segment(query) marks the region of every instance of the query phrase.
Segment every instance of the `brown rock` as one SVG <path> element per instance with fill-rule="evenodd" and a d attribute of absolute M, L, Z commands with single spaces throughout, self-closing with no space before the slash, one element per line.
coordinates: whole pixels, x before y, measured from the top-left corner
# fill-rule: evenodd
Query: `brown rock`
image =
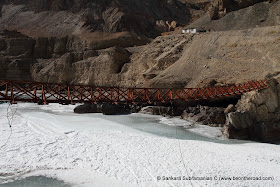
<path fill-rule="evenodd" d="M 183 112 L 182 117 L 184 119 L 196 122 L 199 122 L 205 125 L 216 126 L 222 126 L 224 125 L 226 121 L 226 117 L 224 113 L 224 108 L 213 107 L 203 106 L 197 106 L 195 107 L 189 107 Z"/>
<path fill-rule="evenodd" d="M 210 2 L 206 0 L 200 1 L 202 3 L 180 2 L 183 0 L 165 0 L 145 1 L 145 3 L 141 0 L 117 0 L 103 1 L 81 0 L 69 0 L 65 1 L 61 0 L 53 0 L 49 1 L 43 0 L 39 0 L 35 1 L 31 0 L 11 0 L 5 1 L 1 0 L 0 6 L 10 4 L 12 9 L 16 9 L 18 11 L 3 11 L 9 19 L 5 20 L 5 24 L 2 24 L 0 19 L 0 29 L 2 28 L 21 29 L 30 36 L 63 36 L 76 34 L 77 32 L 92 31 L 96 31 L 110 33 L 126 31 L 149 37 L 157 37 L 160 33 L 156 25 L 156 20 L 167 18 L 175 21 L 184 25 L 188 24 L 193 15 L 197 16 L 205 12 L 204 6 Z M 24 9 L 17 9 L 12 5 L 24 5 Z M 42 25 L 42 20 L 44 21 Z"/>
<path fill-rule="evenodd" d="M 84 60 L 88 58 L 98 56 L 98 54 L 96 50 L 88 50 L 84 52 L 83 59 Z"/>
<path fill-rule="evenodd" d="M 85 104 L 77 106 L 74 110 L 75 113 L 83 114 L 84 113 L 100 113 L 102 112 L 100 108 L 95 104 Z"/>
<path fill-rule="evenodd" d="M 11 38 L 6 40 L 7 44 L 7 55 L 14 56 L 24 55 L 30 57 L 32 54 L 33 49 L 35 42 L 33 39 L 29 38 Z"/>
<path fill-rule="evenodd" d="M 53 55 L 48 53 L 48 47 L 49 43 L 48 38 L 37 38 L 36 41 L 36 43 L 33 50 L 34 50 L 34 58 L 49 58 Z"/>
<path fill-rule="evenodd" d="M 6 41 L 4 39 L 0 39 L 0 51 L 5 51 L 7 47 Z"/>
<path fill-rule="evenodd" d="M 239 102 L 237 103 L 235 112 L 229 112 L 227 115 L 227 121 L 224 129 L 224 133 L 227 137 L 232 138 L 238 138 L 256 140 L 268 142 L 280 140 L 280 111 L 279 98 L 280 88 L 279 84 L 275 79 L 271 78 L 267 80 L 269 85 L 268 89 L 257 92 L 256 91 L 249 93 L 244 94 Z"/>
<path fill-rule="evenodd" d="M 170 21 L 172 22 L 167 21 L 165 22 L 168 27 L 168 31 L 174 31 L 177 26 L 177 22 L 175 21 Z"/>
<path fill-rule="evenodd" d="M 247 7 L 251 6 L 255 4 L 264 1 L 268 1 L 266 0 L 213 0 L 211 3 L 210 14 L 210 18 L 213 20 L 219 19 L 225 16 L 226 14 L 227 13 L 241 9 Z"/>
<path fill-rule="evenodd" d="M 177 22 L 176 21 L 172 21 L 170 25 L 173 30 L 175 30 L 175 29 L 177 26 Z"/>
<path fill-rule="evenodd" d="M 103 104 L 102 107 L 102 113 L 106 115 L 116 115 L 131 114 L 131 109 L 129 105 L 117 104 L 111 104 L 107 103 L 109 104 Z"/>
<path fill-rule="evenodd" d="M 168 25 L 162 20 L 157 20 L 156 23 L 155 29 L 156 29 L 161 32 L 167 32 L 168 30 Z"/>
<path fill-rule="evenodd" d="M 235 111 L 236 110 L 234 105 L 232 104 L 228 105 L 228 106 L 224 111 L 225 114 L 227 114 Z"/>
<path fill-rule="evenodd" d="M 61 38 L 57 38 L 55 41 L 54 49 L 54 53 L 58 54 L 60 55 L 65 53 L 66 51 L 66 46 L 68 39 L 68 37 L 65 37 Z"/>
<path fill-rule="evenodd" d="M 148 107 L 143 107 L 140 111 L 140 113 L 155 115 L 160 115 L 167 116 L 165 115 L 173 116 L 172 109 L 171 107 L 159 106 L 146 106 Z"/>

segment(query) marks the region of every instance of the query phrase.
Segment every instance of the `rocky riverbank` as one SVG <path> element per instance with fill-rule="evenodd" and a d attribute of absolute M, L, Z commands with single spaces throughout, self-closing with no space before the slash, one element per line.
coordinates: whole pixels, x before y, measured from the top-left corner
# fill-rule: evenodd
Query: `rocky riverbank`
<path fill-rule="evenodd" d="M 74 111 L 77 113 L 102 113 L 108 115 L 114 115 L 136 113 L 137 112 L 154 115 L 160 115 L 172 117 L 179 117 L 188 121 L 205 125 L 216 127 L 223 127 L 223 133 L 225 137 L 232 139 L 236 139 L 251 140 L 265 142 L 276 142 L 280 141 L 280 96 L 279 75 L 277 74 L 267 76 L 267 81 L 269 85 L 268 89 L 257 91 L 253 91 L 245 94 L 240 98 L 231 98 L 229 99 L 209 102 L 205 101 L 188 102 L 176 101 L 173 103 L 167 103 L 163 105 L 127 105 L 123 104 L 119 105 L 113 104 L 106 104 L 94 105 L 86 104 L 76 107 Z"/>

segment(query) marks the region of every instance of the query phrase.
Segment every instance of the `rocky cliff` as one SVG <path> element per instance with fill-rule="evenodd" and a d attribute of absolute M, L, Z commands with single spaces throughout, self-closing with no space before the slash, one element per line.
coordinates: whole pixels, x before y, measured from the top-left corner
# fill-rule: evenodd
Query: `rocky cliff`
<path fill-rule="evenodd" d="M 56 37 L 46 38 L 42 37 L 38 38 L 32 38 L 15 31 L 4 30 L 3 32 L 0 32 L 0 77 L 5 79 L 28 80 L 67 83 L 81 83 L 86 84 L 91 83 L 95 83 L 100 80 L 108 80 L 113 79 L 111 73 L 115 72 L 119 72 L 122 65 L 129 61 L 129 53 L 122 47 L 127 47 L 146 44 L 149 40 L 131 34 L 126 32 L 112 34 L 98 33 L 85 34 L 77 36 Z M 103 67 L 97 71 L 99 72 L 92 71 L 89 69 L 90 65 L 94 71 L 98 68 Z M 94 76 L 100 76 L 98 79 L 94 79 Z M 108 65 L 102 67 L 103 62 Z M 94 81 L 85 81 L 89 79 Z M 111 78 L 106 78 L 107 75 Z"/>
<path fill-rule="evenodd" d="M 237 6 L 236 11 L 230 11 L 226 8 L 222 8 L 223 12 L 220 16 L 215 17 L 211 12 L 213 8 L 208 11 L 210 12 L 202 16 L 198 20 L 185 27 L 188 28 L 192 28 L 201 27 L 207 30 L 214 31 L 237 30 L 241 30 L 253 28 L 272 26 L 279 25 L 280 23 L 280 1 L 272 1 L 274 2 L 267 1 L 257 3 L 252 6 L 250 6 L 244 8 Z M 250 5 L 254 3 L 254 1 L 248 1 Z M 236 2 L 234 1 L 228 1 L 231 2 Z M 213 1 L 216 2 L 218 1 Z"/>
<path fill-rule="evenodd" d="M 211 0 L 210 12 L 210 16 L 212 20 L 220 19 L 228 13 L 234 11 L 248 7 L 261 2 L 266 1 L 268 0 L 213 0 L 212 2 Z"/>
<path fill-rule="evenodd" d="M 227 137 L 231 138 L 242 139 L 248 139 L 269 142 L 275 141 L 279 141 L 280 129 L 280 100 L 279 72 L 272 74 L 267 75 L 267 81 L 269 85 L 268 89 L 257 92 L 256 91 L 245 94 L 242 97 L 235 107 L 235 109 L 227 114 L 227 121 L 224 127 L 224 133 Z"/>
<path fill-rule="evenodd" d="M 85 30 L 89 31 L 110 32 L 110 33 L 117 32 L 128 31 L 140 35 L 144 35 L 150 37 L 158 36 L 162 32 L 168 31 L 168 22 L 174 21 L 178 25 L 186 25 L 194 16 L 198 17 L 205 13 L 204 7 L 210 3 L 206 0 L 202 0 L 198 2 L 194 2 L 189 0 L 105 0 L 70 0 L 66 1 L 58 0 L 40 0 L 36 1 L 30 0 L 23 1 L 19 0 L 6 0 L 0 2 L 0 6 L 3 5 L 2 12 L 2 18 L 0 18 L 0 29 L 15 29 L 30 36 L 62 36 L 84 32 Z"/>
<path fill-rule="evenodd" d="M 58 38 L 39 38 L 35 39 L 25 36 L 3 36 L 1 40 L 1 51 L 0 53 L 2 68 L 1 78 L 6 78 L 17 79 L 18 73 L 11 73 L 16 68 L 19 73 L 20 69 L 33 80 L 51 82 L 86 84 L 109 86 L 119 86 L 132 87 L 136 86 L 143 87 L 151 86 L 156 87 L 198 87 L 236 83 L 252 80 L 262 79 L 269 73 L 280 70 L 280 56 L 279 52 L 280 48 L 280 31 L 279 26 L 245 30 L 233 31 L 213 32 L 195 35 L 178 35 L 162 36 L 157 38 L 147 45 L 136 47 L 135 44 L 140 45 L 149 42 L 144 38 L 140 38 L 128 33 L 106 34 L 102 33 Z M 26 70 L 30 68 L 30 72 Z"/>
<path fill-rule="evenodd" d="M 155 39 L 152 43 L 143 48 L 137 53 L 133 54 L 131 63 L 125 65 L 123 72 L 125 79 L 132 85 L 136 83 L 141 84 L 146 84 L 157 87 L 199 87 L 208 86 L 214 82 L 218 85 L 242 82 L 250 80 L 255 80 L 262 79 L 269 73 L 273 71 L 278 71 L 280 67 L 279 63 L 280 59 L 280 55 L 278 51 L 280 50 L 280 29 L 278 25 L 274 27 L 266 27 L 246 30 L 232 31 L 212 32 L 194 35 L 175 35 L 159 37 Z"/>

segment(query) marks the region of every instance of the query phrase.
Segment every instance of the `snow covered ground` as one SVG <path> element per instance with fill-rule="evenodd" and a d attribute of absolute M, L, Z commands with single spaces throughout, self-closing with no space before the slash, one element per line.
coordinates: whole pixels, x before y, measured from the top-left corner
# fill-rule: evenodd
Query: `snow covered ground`
<path fill-rule="evenodd" d="M 73 113 L 74 106 L 66 106 L 55 104 L 44 106 L 40 106 L 33 104 L 24 104 L 12 105 L 8 111 L 10 118 L 12 112 L 16 111 L 12 123 L 12 135 L 8 125 L 7 114 L 8 104 L 1 104 L 0 109 L 0 183 L 31 176 L 44 176 L 56 178 L 74 186 L 189 186 L 280 186 L 280 146 L 246 141 L 231 140 L 231 141 L 214 138 L 221 135 L 220 129 L 197 125 L 193 125 L 188 122 L 176 118 L 170 119 L 159 116 L 152 116 L 141 114 L 136 114 L 120 116 L 104 116 L 100 114 L 90 114 L 78 115 Z M 189 178 L 193 180 L 184 180 Z"/>

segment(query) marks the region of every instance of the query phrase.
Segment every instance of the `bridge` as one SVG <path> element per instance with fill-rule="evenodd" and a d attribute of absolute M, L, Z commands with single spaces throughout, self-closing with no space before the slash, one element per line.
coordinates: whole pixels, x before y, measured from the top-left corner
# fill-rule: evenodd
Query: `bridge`
<path fill-rule="evenodd" d="M 240 84 L 234 84 L 223 86 L 217 86 L 205 88 L 176 88 L 172 89 L 166 88 L 128 88 L 106 87 L 101 87 L 81 85 L 76 85 L 56 84 L 37 82 L 6 80 L 0 80 L 0 101 L 13 103 L 20 102 L 31 102 L 40 104 L 57 103 L 65 104 L 84 103 L 134 103 L 158 103 L 171 102 L 175 100 L 183 100 L 183 101 L 219 98 L 238 95 L 255 90 L 261 90 L 268 87 L 266 81 L 251 81 Z"/>

